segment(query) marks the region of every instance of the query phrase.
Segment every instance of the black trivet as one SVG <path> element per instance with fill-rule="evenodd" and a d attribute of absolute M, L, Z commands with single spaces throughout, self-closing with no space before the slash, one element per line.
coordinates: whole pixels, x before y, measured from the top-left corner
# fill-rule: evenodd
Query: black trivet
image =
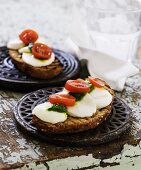
<path fill-rule="evenodd" d="M 69 79 L 74 78 L 78 75 L 80 67 L 80 63 L 77 58 L 70 54 L 62 51 L 61 50 L 53 49 L 53 53 L 54 52 L 56 57 L 63 65 L 63 71 L 57 76 L 51 79 L 47 80 L 43 80 L 35 78 L 33 78 L 23 73 L 16 68 L 12 62 L 10 58 L 8 53 L 8 49 L 5 47 L 0 47 L 0 87 L 16 91 L 29 91 L 35 89 L 37 89 L 49 86 L 58 85 L 62 85 L 65 81 Z"/>
<path fill-rule="evenodd" d="M 96 128 L 94 129 L 83 132 L 80 132 L 75 134 L 71 134 L 65 135 L 67 134 L 51 135 L 46 135 L 38 130 L 37 129 L 32 122 L 32 115 L 31 113 L 34 107 L 39 104 L 44 102 L 47 101 L 49 95 L 55 93 L 56 93 L 62 90 L 62 87 L 53 87 L 55 88 L 51 88 L 41 89 L 36 91 L 28 94 L 23 97 L 18 103 L 16 107 L 15 112 L 14 114 L 16 119 L 22 130 L 25 130 L 36 137 L 38 136 L 39 138 L 49 142 L 54 143 L 61 145 L 69 144 L 70 145 L 84 146 L 95 145 L 105 143 L 120 137 L 122 133 L 126 131 L 130 124 L 129 125 L 130 119 L 130 109 L 123 101 L 116 97 L 115 98 L 113 104 L 112 111 L 108 119 Z"/>

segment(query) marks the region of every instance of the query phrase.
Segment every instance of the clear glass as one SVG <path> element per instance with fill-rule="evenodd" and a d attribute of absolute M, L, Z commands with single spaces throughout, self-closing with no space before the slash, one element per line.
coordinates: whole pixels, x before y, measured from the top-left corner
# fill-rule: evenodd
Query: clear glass
<path fill-rule="evenodd" d="M 85 16 L 87 19 L 87 23 L 91 37 L 93 46 L 93 49 L 97 50 L 101 52 L 105 53 L 120 59 L 123 60 L 133 60 L 136 58 L 136 54 L 138 46 L 139 37 L 141 32 L 141 1 L 133 0 L 86 0 L 85 3 L 85 7 L 86 11 Z"/>

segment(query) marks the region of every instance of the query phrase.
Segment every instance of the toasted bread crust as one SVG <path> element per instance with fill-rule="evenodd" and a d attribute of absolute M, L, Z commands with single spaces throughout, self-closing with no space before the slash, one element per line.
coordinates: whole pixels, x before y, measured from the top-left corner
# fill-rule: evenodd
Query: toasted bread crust
<path fill-rule="evenodd" d="M 112 108 L 112 103 L 106 107 L 99 110 L 91 117 L 81 118 L 79 118 L 68 116 L 67 120 L 64 122 L 59 123 L 55 124 L 48 123 L 41 120 L 37 117 L 38 116 L 33 115 L 32 120 L 36 127 L 42 131 L 47 134 L 53 134 L 70 133 L 74 133 L 89 130 L 87 129 L 92 129 L 94 128 L 104 121 L 110 113 Z M 112 89 L 107 85 L 105 87 L 112 95 L 114 99 L 114 93 Z"/>
<path fill-rule="evenodd" d="M 12 61 L 19 70 L 31 76 L 32 77 L 43 79 L 48 79 L 52 78 L 56 76 L 60 73 L 61 73 L 61 72 L 63 68 L 62 64 L 60 63 L 58 59 L 55 58 L 55 61 L 51 64 L 47 66 L 39 67 L 35 67 L 28 64 L 24 62 L 21 56 L 21 54 L 19 54 L 17 50 L 11 50 L 10 48 L 9 52 L 10 58 L 11 56 Z"/>

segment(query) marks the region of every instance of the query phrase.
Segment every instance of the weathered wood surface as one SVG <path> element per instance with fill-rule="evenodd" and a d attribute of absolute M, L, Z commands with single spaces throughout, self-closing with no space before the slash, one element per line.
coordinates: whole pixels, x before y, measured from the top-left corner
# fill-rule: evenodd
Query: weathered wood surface
<path fill-rule="evenodd" d="M 76 147 L 61 147 L 49 144 L 45 142 L 40 141 L 39 139 L 35 139 L 28 135 L 22 132 L 17 128 L 16 123 L 13 117 L 13 109 L 17 101 L 23 94 L 6 91 L 0 91 L 0 116 L 1 120 L 0 122 L 1 126 L 0 137 L 0 169 L 13 168 L 18 167 L 31 162 L 44 162 L 40 166 L 47 166 L 45 167 L 53 166 L 53 161 L 50 164 L 50 160 L 54 160 L 59 159 L 63 163 L 61 160 L 68 161 L 68 163 L 71 161 L 77 161 L 75 168 L 80 167 L 95 167 L 97 164 L 102 166 L 115 164 L 115 162 L 109 163 L 105 163 L 103 159 L 106 159 L 114 156 L 120 154 L 124 144 L 138 144 L 141 138 L 141 83 L 141 79 L 140 75 L 138 75 L 128 79 L 125 89 L 122 93 L 116 94 L 126 101 L 133 111 L 133 118 L 132 125 L 131 129 L 128 134 L 126 134 L 119 139 L 108 144 L 92 147 L 74 148 Z M 141 152 L 140 145 L 137 145 L 138 154 L 133 154 L 132 151 L 127 155 L 134 160 L 134 156 L 141 156 Z M 87 165 L 87 159 L 91 162 Z M 85 162 L 82 165 L 82 160 Z M 39 163 L 37 163 L 37 165 L 39 166 Z"/>

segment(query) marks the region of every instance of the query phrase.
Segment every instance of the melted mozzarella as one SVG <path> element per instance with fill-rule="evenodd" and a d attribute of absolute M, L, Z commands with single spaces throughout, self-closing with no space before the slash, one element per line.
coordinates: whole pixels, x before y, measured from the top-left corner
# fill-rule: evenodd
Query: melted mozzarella
<path fill-rule="evenodd" d="M 67 107 L 68 113 L 70 116 L 77 117 L 82 117 L 80 118 L 85 117 L 89 117 L 93 116 L 93 115 L 96 111 L 96 105 L 92 98 L 89 94 L 86 94 L 83 98 L 83 99 L 75 103 L 75 105 L 70 107 Z"/>
<path fill-rule="evenodd" d="M 92 99 L 96 104 L 97 109 L 100 109 L 105 107 L 109 105 L 112 101 L 112 95 L 109 93 L 110 92 L 103 88 L 96 88 L 95 86 L 94 90 L 90 93 L 90 95 L 92 98 Z"/>
<path fill-rule="evenodd" d="M 53 53 L 52 54 L 50 58 L 46 60 L 43 60 L 37 59 L 30 53 L 23 53 L 22 56 L 22 60 L 23 58 L 24 62 L 28 64 L 36 67 L 40 67 L 50 65 L 55 59 L 55 57 Z"/>
<path fill-rule="evenodd" d="M 31 51 L 28 46 L 21 48 L 17 51 L 20 53 L 31 53 Z"/>
<path fill-rule="evenodd" d="M 37 117 L 43 121 L 54 124 L 61 122 L 64 122 L 67 118 L 67 114 L 65 113 L 61 113 L 53 111 L 48 111 L 48 108 L 52 107 L 52 104 L 50 102 L 46 102 L 41 104 L 40 104 L 35 107 L 32 112 L 32 114 L 37 116 Z"/>
<path fill-rule="evenodd" d="M 9 41 L 7 45 L 8 48 L 11 49 L 17 50 L 25 46 L 25 45 L 21 40 L 17 38 L 17 39 Z"/>

